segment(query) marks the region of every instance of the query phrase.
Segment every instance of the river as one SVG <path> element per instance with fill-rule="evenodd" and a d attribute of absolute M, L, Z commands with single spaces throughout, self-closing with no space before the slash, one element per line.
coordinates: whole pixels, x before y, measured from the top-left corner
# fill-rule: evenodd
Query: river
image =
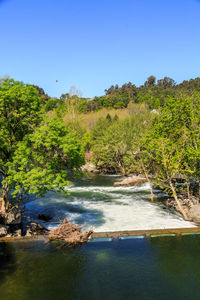
<path fill-rule="evenodd" d="M 1 299 L 12 300 L 129 300 L 195 300 L 200 298 L 200 260 L 198 259 L 200 251 L 200 236 L 169 237 L 142 239 L 122 240 L 107 242 L 90 242 L 80 247 L 73 249 L 57 249 L 51 244 L 38 241 L 28 241 L 4 243 L 0 243 L 0 291 Z"/>
<path fill-rule="evenodd" d="M 200 251 L 200 234 L 187 236 L 172 237 L 132 238 L 107 241 L 100 239 L 95 239 L 79 247 L 69 249 L 65 248 L 57 248 L 57 242 L 46 243 L 40 240 L 29 240 L 14 242 L 0 242 L 0 291 L 1 299 L 12 300 L 122 300 L 192 300 L 200 298 L 200 260 L 198 259 Z M 31 200 L 27 203 L 25 217 L 27 221 L 32 218 L 38 221 L 38 213 L 47 213 L 53 217 L 51 221 L 44 224 L 50 228 L 58 225 L 65 218 L 87 227 L 91 227 L 96 231 L 161 228 L 176 227 L 189 227 L 194 225 L 186 221 L 178 214 L 163 208 L 162 201 L 153 203 L 149 202 L 149 190 L 148 185 L 118 188 L 113 187 L 113 183 L 116 177 L 110 176 L 95 176 L 91 178 L 83 178 L 75 181 L 69 188 L 70 194 L 67 198 L 57 193 L 49 193 L 43 198 Z M 157 199 L 163 198 L 159 191 L 154 191 Z"/>
<path fill-rule="evenodd" d="M 156 229 L 190 227 L 194 226 L 192 223 L 184 221 L 181 215 L 166 208 L 162 203 L 162 201 L 150 202 L 149 198 L 150 194 L 148 184 L 144 184 L 139 186 L 127 187 L 114 187 L 113 183 L 121 177 L 104 175 L 105 176 L 95 175 L 97 176 L 79 178 L 70 185 L 67 189 L 71 195 L 67 196 L 52 192 L 47 193 L 45 197 L 32 200 L 28 202 L 26 206 L 25 217 L 27 221 L 33 220 L 37 222 L 39 213 L 44 213 L 50 215 L 53 219 L 49 222 L 43 222 L 42 224 L 50 229 L 60 224 L 64 218 L 71 222 L 81 225 L 86 229 L 90 228 L 97 232 L 106 231 L 111 231 L 149 229 Z M 163 195 L 158 191 L 155 190 L 155 199 L 162 199 Z"/>

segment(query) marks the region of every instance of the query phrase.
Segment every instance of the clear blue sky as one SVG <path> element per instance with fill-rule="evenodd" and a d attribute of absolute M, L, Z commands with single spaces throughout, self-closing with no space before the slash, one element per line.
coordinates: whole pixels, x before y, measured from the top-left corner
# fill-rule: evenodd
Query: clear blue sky
<path fill-rule="evenodd" d="M 51 96 L 58 96 L 69 91 L 70 86 L 74 85 L 81 90 L 85 98 L 104 94 L 104 89 L 113 84 L 122 84 L 130 81 L 138 85 L 142 84 L 151 73 L 158 78 L 169 76 L 179 82 L 183 80 L 200 76 L 200 1 L 196 0 L 0 0 L 0 75 L 9 75 L 15 79 L 41 86 Z"/>

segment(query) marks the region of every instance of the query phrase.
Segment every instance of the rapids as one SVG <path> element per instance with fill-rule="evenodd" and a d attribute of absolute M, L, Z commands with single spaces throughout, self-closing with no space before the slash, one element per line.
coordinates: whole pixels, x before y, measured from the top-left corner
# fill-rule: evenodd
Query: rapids
<path fill-rule="evenodd" d="M 25 217 L 27 221 L 33 220 L 38 222 L 37 218 L 39 213 L 44 213 L 53 217 L 50 222 L 39 222 L 50 229 L 60 224 L 65 217 L 69 222 L 74 222 L 81 225 L 86 229 L 90 228 L 97 232 L 104 231 L 136 230 L 145 229 L 159 229 L 170 228 L 193 227 L 194 224 L 184 221 L 181 215 L 165 208 L 161 202 L 151 203 L 149 200 L 149 187 L 147 183 L 139 186 L 127 187 L 114 187 L 112 183 L 116 180 L 116 176 L 94 176 L 91 178 L 83 178 L 76 181 L 66 189 L 71 193 L 67 198 L 58 193 L 52 192 L 47 193 L 45 198 L 40 198 L 30 201 L 26 204 Z M 155 189 L 155 196 L 160 199 L 161 195 Z"/>

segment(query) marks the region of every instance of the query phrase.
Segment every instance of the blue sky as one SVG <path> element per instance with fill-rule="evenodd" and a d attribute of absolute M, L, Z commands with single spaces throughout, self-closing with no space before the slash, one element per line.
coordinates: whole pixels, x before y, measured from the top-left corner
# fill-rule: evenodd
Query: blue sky
<path fill-rule="evenodd" d="M 68 91 L 73 84 L 82 91 L 84 97 L 91 97 L 104 94 L 104 89 L 113 84 L 122 84 L 130 81 L 138 85 L 142 84 L 151 73 L 158 78 L 169 76 L 179 82 L 183 80 L 200 76 L 200 1 L 196 0 L 0 0 L 0 76 L 9 75 L 15 79 L 41 86 L 51 96 L 58 96 Z"/>

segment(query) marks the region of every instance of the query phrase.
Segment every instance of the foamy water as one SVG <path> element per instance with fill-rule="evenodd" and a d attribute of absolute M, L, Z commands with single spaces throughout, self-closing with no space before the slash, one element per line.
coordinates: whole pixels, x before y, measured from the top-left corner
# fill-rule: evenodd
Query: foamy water
<path fill-rule="evenodd" d="M 193 227 L 193 223 L 185 221 L 182 216 L 167 209 L 163 209 L 164 207 L 157 203 L 151 203 L 149 200 L 149 187 L 147 183 L 136 187 L 115 187 L 111 185 L 106 186 L 102 185 L 91 185 L 92 181 L 90 185 L 84 186 L 82 182 L 80 186 L 77 184 L 68 188 L 70 194 L 67 198 L 59 194 L 53 193 L 48 193 L 45 198 L 38 199 L 27 204 L 26 218 L 37 220 L 37 215 L 42 212 L 54 216 L 50 223 L 43 224 L 49 228 L 56 226 L 65 218 L 72 222 L 85 226 L 85 228 L 91 228 L 97 232 L 104 231 L 135 230 L 150 229 Z"/>

